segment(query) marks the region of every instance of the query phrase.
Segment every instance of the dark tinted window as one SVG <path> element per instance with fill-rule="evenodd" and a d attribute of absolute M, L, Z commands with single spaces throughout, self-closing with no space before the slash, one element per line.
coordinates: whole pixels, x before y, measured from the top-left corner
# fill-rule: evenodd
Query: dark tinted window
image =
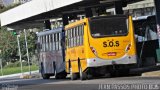
<path fill-rule="evenodd" d="M 134 23 L 135 37 L 138 42 L 147 41 L 151 40 L 155 40 L 158 39 L 157 30 L 156 24 L 156 20 L 155 16 L 150 16 L 152 17 L 149 17 L 145 19 L 135 20 Z"/>
<path fill-rule="evenodd" d="M 105 17 L 101 18 L 97 18 L 91 19 L 89 20 L 90 24 L 91 35 L 94 37 L 99 37 L 110 36 L 125 35 L 128 33 L 127 27 L 128 23 L 127 19 L 125 18 L 127 17 Z"/>

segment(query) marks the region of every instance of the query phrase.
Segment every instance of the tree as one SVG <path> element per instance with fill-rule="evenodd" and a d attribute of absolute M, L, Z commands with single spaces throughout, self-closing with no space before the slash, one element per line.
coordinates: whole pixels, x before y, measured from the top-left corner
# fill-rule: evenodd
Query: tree
<path fill-rule="evenodd" d="M 7 61 L 10 61 L 14 55 L 15 57 L 17 53 L 17 46 L 16 37 L 12 35 L 12 32 L 8 32 L 6 28 L 7 27 L 1 27 L 0 30 L 0 45 L 1 55 L 0 53 L 1 58 Z"/>
<path fill-rule="evenodd" d="M 7 31 L 6 27 L 1 27 L 0 30 L 0 47 L 1 53 L 0 55 L 4 62 L 16 62 L 14 61 L 19 60 L 19 55 L 17 44 L 17 39 L 16 35 L 13 34 L 13 31 Z M 29 56 L 32 57 L 35 53 L 35 48 L 36 50 L 35 46 L 36 46 L 35 42 L 36 38 L 36 34 L 32 32 L 27 31 L 27 38 L 28 46 Z M 20 34 L 20 45 L 22 57 L 23 60 L 27 60 L 26 47 L 24 32 L 23 34 L 22 32 L 18 34 Z"/>
<path fill-rule="evenodd" d="M 29 55 L 30 57 L 35 54 L 35 48 L 36 50 L 35 46 L 36 46 L 35 42 L 36 38 L 36 34 L 32 32 L 26 31 L 27 35 L 28 49 Z M 20 40 L 21 47 L 22 59 L 27 60 L 27 56 L 26 47 L 25 37 L 24 33 L 19 34 L 21 35 Z"/>

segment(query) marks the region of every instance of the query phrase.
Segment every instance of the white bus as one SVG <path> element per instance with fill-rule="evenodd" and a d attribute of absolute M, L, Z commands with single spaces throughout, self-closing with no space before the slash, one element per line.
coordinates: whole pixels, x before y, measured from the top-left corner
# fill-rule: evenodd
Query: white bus
<path fill-rule="evenodd" d="M 55 76 L 55 78 L 65 78 L 66 76 L 65 70 L 64 55 L 64 49 L 61 45 L 62 39 L 63 41 L 62 36 L 63 38 L 62 28 L 56 28 L 58 29 L 51 30 L 40 32 L 37 34 L 38 40 L 38 51 L 40 68 L 40 72 L 42 75 L 43 79 L 49 79 L 51 75 L 52 76 Z"/>

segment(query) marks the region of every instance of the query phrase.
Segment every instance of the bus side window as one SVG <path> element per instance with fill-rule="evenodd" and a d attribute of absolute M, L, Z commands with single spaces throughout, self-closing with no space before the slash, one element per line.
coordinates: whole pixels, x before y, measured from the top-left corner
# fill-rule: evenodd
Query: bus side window
<path fill-rule="evenodd" d="M 68 46 L 70 49 L 70 30 L 68 30 Z"/>
<path fill-rule="evenodd" d="M 78 31 L 77 33 L 78 29 L 78 27 L 77 25 L 75 32 L 75 46 L 78 46 L 77 42 L 78 40 Z"/>
<path fill-rule="evenodd" d="M 74 44 L 73 37 L 73 27 L 71 30 L 71 47 L 73 47 L 73 42 Z"/>
<path fill-rule="evenodd" d="M 65 48 L 68 47 L 68 30 L 66 30 L 65 33 Z"/>
<path fill-rule="evenodd" d="M 55 50 L 58 50 L 58 46 L 57 41 L 58 43 L 58 37 L 57 33 L 55 34 L 56 38 L 56 42 L 55 40 L 56 46 L 55 44 L 56 48 Z"/>
<path fill-rule="evenodd" d="M 51 52 L 52 50 L 52 44 L 53 46 L 52 41 L 53 41 L 52 38 L 52 34 L 50 34 L 49 37 L 50 49 Z"/>
<path fill-rule="evenodd" d="M 80 28 L 80 45 L 83 45 L 83 25 L 81 25 Z"/>
<path fill-rule="evenodd" d="M 70 34 L 71 35 L 70 40 L 70 47 L 73 47 L 73 29 L 71 29 Z"/>
<path fill-rule="evenodd" d="M 75 30 L 76 32 L 76 28 L 77 27 L 73 28 L 73 47 L 77 46 L 76 45 L 76 35 Z"/>
<path fill-rule="evenodd" d="M 79 26 L 79 45 L 81 45 L 81 26 Z"/>
<path fill-rule="evenodd" d="M 82 25 L 82 46 L 84 41 L 83 35 L 84 37 L 84 25 Z"/>
<path fill-rule="evenodd" d="M 41 36 L 38 37 L 38 42 L 36 43 L 37 45 L 36 44 L 37 49 L 41 51 L 42 47 L 41 49 L 41 42 L 42 44 L 41 40 Z"/>
<path fill-rule="evenodd" d="M 48 35 L 46 35 L 46 51 L 50 50 L 49 49 L 49 45 L 48 42 L 49 40 Z"/>
<path fill-rule="evenodd" d="M 62 38 L 61 37 L 61 33 L 59 33 L 59 50 L 61 50 L 61 42 Z"/>
<path fill-rule="evenodd" d="M 46 44 L 45 38 L 47 37 L 43 36 L 43 51 L 45 51 L 45 47 L 46 45 L 45 42 Z"/>
<path fill-rule="evenodd" d="M 40 41 L 41 39 L 41 47 L 42 45 L 41 51 L 43 51 L 43 37 L 42 35 Z"/>
<path fill-rule="evenodd" d="M 48 39 L 48 51 L 50 51 L 50 35 L 47 35 Z"/>
<path fill-rule="evenodd" d="M 52 44 L 53 48 L 53 52 L 55 49 L 55 34 L 52 34 L 53 40 L 53 46 Z"/>
<path fill-rule="evenodd" d="M 59 38 L 59 33 L 57 33 L 57 43 L 58 49 L 56 50 L 59 50 L 60 49 L 59 44 L 60 39 Z"/>
<path fill-rule="evenodd" d="M 77 43 L 76 41 L 77 45 L 78 47 L 80 44 L 80 39 L 79 41 L 80 38 L 79 33 L 80 29 L 79 31 L 80 26 L 78 26 L 77 29 L 76 34 L 77 32 Z"/>

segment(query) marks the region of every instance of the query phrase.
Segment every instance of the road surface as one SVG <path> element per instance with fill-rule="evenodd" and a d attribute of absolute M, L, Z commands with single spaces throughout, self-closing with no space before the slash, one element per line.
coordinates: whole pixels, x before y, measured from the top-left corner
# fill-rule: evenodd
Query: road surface
<path fill-rule="evenodd" d="M 71 81 L 70 78 L 63 79 L 59 80 L 54 79 L 54 77 L 48 80 L 43 80 L 42 78 L 26 79 L 21 79 L 18 77 L 1 78 L 0 81 L 0 90 L 122 90 L 120 89 L 127 90 L 142 90 L 140 89 L 147 90 L 160 90 L 160 77 L 149 77 L 135 76 L 133 77 L 118 77 L 110 78 L 106 77 L 96 78 L 90 80 L 80 81 L 82 80 L 77 80 Z"/>

